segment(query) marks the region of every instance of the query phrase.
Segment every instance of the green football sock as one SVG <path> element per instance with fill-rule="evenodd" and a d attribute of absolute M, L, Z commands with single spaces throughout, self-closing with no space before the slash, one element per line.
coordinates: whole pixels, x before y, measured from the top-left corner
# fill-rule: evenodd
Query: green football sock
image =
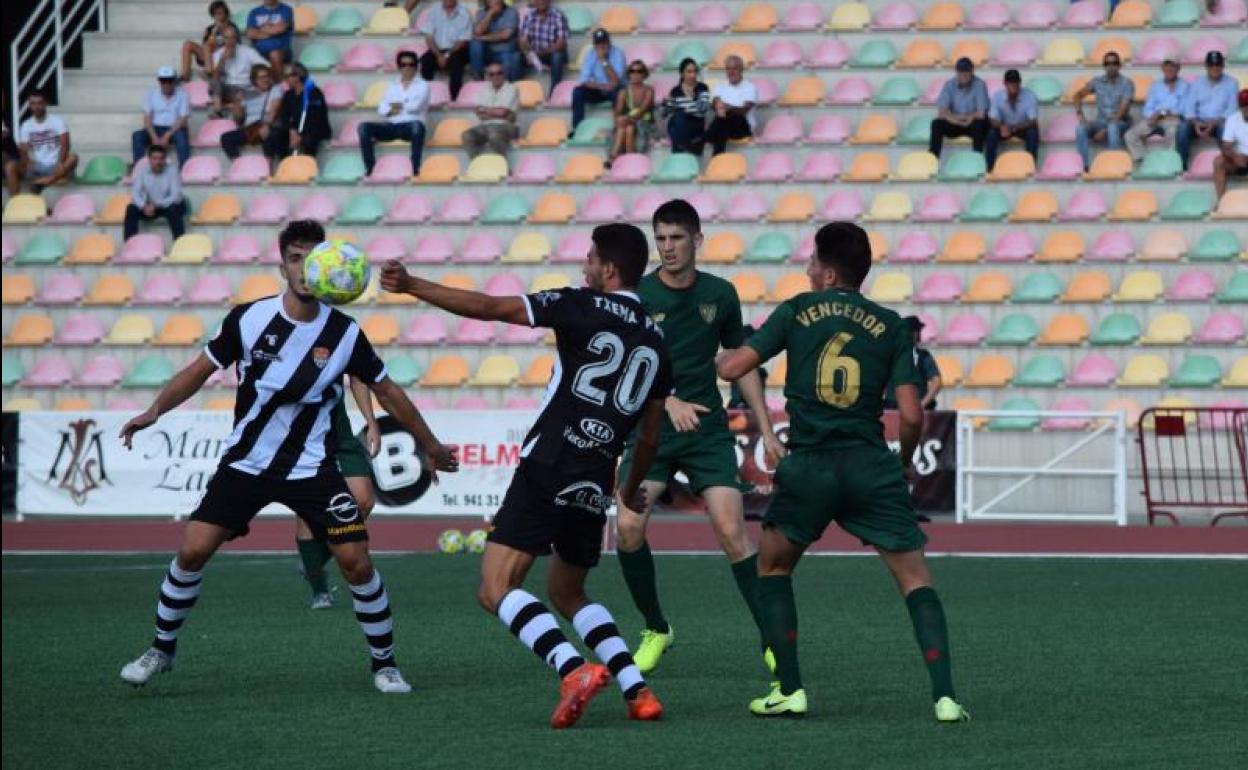
<path fill-rule="evenodd" d="M 914 590 L 905 597 L 905 602 L 910 614 L 916 637 L 932 682 L 932 695 L 934 701 L 946 696 L 955 698 L 952 680 L 947 627 L 942 605 L 934 589 L 925 586 Z"/>
<path fill-rule="evenodd" d="M 662 633 L 667 633 L 670 629 L 662 611 L 658 597 L 656 575 L 653 557 L 648 545 L 645 541 L 636 551 L 618 550 L 618 557 L 625 581 L 636 606 L 643 616 L 647 628 Z"/>
<path fill-rule="evenodd" d="M 757 594 L 760 615 L 763 621 L 767 641 L 776 659 L 776 674 L 780 682 L 782 694 L 788 695 L 802 688 L 797 651 L 798 621 L 791 576 L 759 576 Z"/>
<path fill-rule="evenodd" d="M 325 593 L 329 591 L 327 575 L 324 566 L 332 556 L 327 544 L 321 541 L 296 539 L 296 544 L 303 567 L 304 574 L 314 594 Z"/>
<path fill-rule="evenodd" d="M 758 595 L 757 552 L 737 562 L 731 564 L 731 569 L 739 590 L 759 630 L 762 646 L 766 648 L 766 636 L 759 608 Z"/>

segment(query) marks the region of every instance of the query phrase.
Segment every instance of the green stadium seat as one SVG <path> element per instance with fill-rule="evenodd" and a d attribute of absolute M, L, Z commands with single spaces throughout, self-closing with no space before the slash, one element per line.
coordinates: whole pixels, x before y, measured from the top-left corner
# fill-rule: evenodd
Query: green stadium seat
<path fill-rule="evenodd" d="M 937 176 L 938 181 L 953 182 L 967 182 L 980 180 L 987 172 L 986 163 L 982 153 L 971 151 L 957 151 L 947 156 L 942 164 Z"/>
<path fill-rule="evenodd" d="M 387 359 L 386 366 L 389 376 L 397 384 L 405 387 L 415 384 L 424 373 L 424 367 L 415 359 L 409 356 L 395 356 Z"/>
<path fill-rule="evenodd" d="M 1240 270 L 1235 273 L 1217 295 L 1217 300 L 1222 303 L 1244 304 L 1248 302 L 1248 271 Z"/>
<path fill-rule="evenodd" d="M 1188 258 L 1193 261 L 1205 261 L 1222 262 L 1234 260 L 1241 251 L 1241 245 L 1237 236 L 1232 230 L 1206 230 L 1201 236 L 1195 247 L 1189 251 Z"/>
<path fill-rule="evenodd" d="M 1181 363 L 1176 373 L 1171 377 L 1169 384 L 1173 387 L 1182 387 L 1203 388 L 1216 387 L 1221 381 L 1223 374 L 1220 363 L 1216 357 L 1206 354 L 1193 354 L 1186 357 Z"/>
<path fill-rule="evenodd" d="M 1040 422 L 1039 417 L 1018 415 L 1020 416 L 1005 416 L 993 418 L 987 424 L 988 429 L 994 431 L 1028 431 L 1035 430 Z M 1033 399 L 1025 398 L 1011 398 L 999 405 L 998 410 L 1003 411 L 1032 412 L 1039 411 L 1040 407 Z"/>
<path fill-rule="evenodd" d="M 793 241 L 788 234 L 781 232 L 768 232 L 760 235 L 755 239 L 744 256 L 744 261 L 748 263 L 782 263 L 788 260 L 794 249 Z"/>
<path fill-rule="evenodd" d="M 885 69 L 891 67 L 897 56 L 897 51 L 893 44 L 886 39 L 882 40 L 872 40 L 868 39 L 857 50 L 849 62 L 850 67 L 856 69 Z"/>
<path fill-rule="evenodd" d="M 1012 295 L 1012 301 L 1016 303 L 1041 303 L 1045 304 L 1055 302 L 1065 289 L 1064 285 L 1061 279 L 1052 273 L 1047 272 L 1029 273 L 1015 289 Z"/>
<path fill-rule="evenodd" d="M 613 119 L 606 117 L 587 117 L 576 128 L 573 136 L 566 141 L 566 147 L 604 147 L 607 141 L 605 137 L 609 135 L 613 128 Z"/>
<path fill-rule="evenodd" d="M 963 222 L 994 222 L 1003 220 L 1013 209 L 1013 205 L 1002 190 L 989 188 L 979 190 L 972 198 L 964 210 L 959 216 L 959 220 Z"/>
<path fill-rule="evenodd" d="M 1027 79 L 1027 86 L 1035 95 L 1040 104 L 1048 105 L 1056 103 L 1062 96 L 1064 89 L 1062 82 L 1055 77 L 1046 75 Z"/>
<path fill-rule="evenodd" d="M 911 117 L 895 140 L 896 144 L 910 146 L 929 146 L 931 116 L 922 115 Z"/>
<path fill-rule="evenodd" d="M 1227 59 L 1231 62 L 1237 64 L 1248 64 L 1248 36 L 1244 36 L 1238 46 L 1228 54 Z"/>
<path fill-rule="evenodd" d="M 705 44 L 697 40 L 686 40 L 675 46 L 670 50 L 664 61 L 664 69 L 673 71 L 677 70 L 681 61 L 686 58 L 691 58 L 698 64 L 699 68 L 704 68 L 711 59 L 713 54 Z"/>
<path fill-rule="evenodd" d="M 1192 27 L 1199 20 L 1201 13 L 1196 3 L 1191 0 L 1170 0 L 1162 4 L 1153 17 L 1152 22 L 1152 28 L 1175 28 Z"/>
<path fill-rule="evenodd" d="M 5 352 L 0 363 L 0 373 L 2 376 L 0 383 L 5 387 L 11 387 L 17 384 L 25 374 L 25 368 L 21 361 L 16 355 Z"/>
<path fill-rule="evenodd" d="M 484 224 L 514 224 L 524 221 L 529 213 L 529 205 L 523 195 L 516 193 L 507 193 L 491 198 L 479 221 Z"/>
<path fill-rule="evenodd" d="M 1029 344 L 1041 333 L 1037 322 L 1031 315 L 1022 313 L 1012 313 L 1003 317 L 985 340 L 986 344 L 992 346 L 1024 346 Z"/>
<path fill-rule="evenodd" d="M 375 224 L 383 217 L 387 209 L 385 201 L 378 194 L 366 193 L 355 196 L 348 200 L 335 220 L 339 224 Z"/>
<path fill-rule="evenodd" d="M 14 260 L 14 264 L 19 266 L 32 265 L 53 265 L 59 263 L 64 257 L 68 251 L 68 246 L 65 240 L 58 235 L 44 232 L 32 235 L 23 245 Z"/>
<path fill-rule="evenodd" d="M 1139 321 L 1134 314 L 1126 313 L 1113 313 L 1103 319 L 1089 340 L 1092 345 L 1099 346 L 1129 346 L 1136 342 L 1142 333 L 1142 329 Z"/>
<path fill-rule="evenodd" d="M 89 184 L 112 185 L 119 183 L 126 175 L 126 162 L 118 156 L 107 155 L 92 158 L 87 164 L 84 170 L 77 180 L 79 184 Z"/>
<path fill-rule="evenodd" d="M 299 55 L 299 60 L 310 72 L 326 72 L 335 68 L 340 60 L 340 54 L 338 48 L 332 44 L 318 41 L 307 44 Z"/>
<path fill-rule="evenodd" d="M 338 35 L 353 35 L 364 26 L 365 20 L 359 10 L 349 6 L 338 6 L 331 9 L 326 17 L 317 28 L 317 34 Z"/>
<path fill-rule="evenodd" d="M 356 154 L 343 154 L 332 156 L 319 173 L 318 182 L 323 185 L 330 184 L 344 184 L 351 185 L 358 184 L 366 174 L 366 169 L 360 156 Z"/>
<path fill-rule="evenodd" d="M 1013 384 L 1017 386 L 1051 388 L 1060 386 L 1066 379 L 1066 368 L 1061 358 L 1055 355 L 1045 354 L 1030 359 L 1023 366 L 1021 372 L 1013 379 Z"/>
<path fill-rule="evenodd" d="M 1186 220 L 1203 220 L 1208 216 L 1214 205 L 1212 195 L 1209 191 L 1197 189 L 1186 189 L 1178 192 L 1170 200 L 1160 214 L 1161 219 L 1165 221 Z"/>
<path fill-rule="evenodd" d="M 917 101 L 921 94 L 921 90 L 916 78 L 909 76 L 899 76 L 888 79 L 876 92 L 871 103 L 877 106 L 902 106 L 911 104 Z M 927 123 L 930 127 L 930 117 Z"/>
<path fill-rule="evenodd" d="M 1133 178 L 1137 180 L 1168 180 L 1173 179 L 1180 175 L 1183 171 L 1181 158 L 1175 150 L 1154 150 L 1145 155 L 1140 165 L 1133 174 Z"/>
<path fill-rule="evenodd" d="M 595 18 L 593 12 L 586 8 L 582 7 L 568 7 L 562 9 L 568 22 L 569 32 L 574 35 L 581 35 L 587 32 L 593 27 Z"/>
<path fill-rule="evenodd" d="M 692 182 L 698 175 L 700 170 L 698 157 L 687 153 L 673 153 L 664 159 L 658 169 L 651 174 L 651 182 Z"/>
<path fill-rule="evenodd" d="M 161 356 L 148 356 L 138 360 L 123 379 L 121 387 L 137 389 L 155 389 L 163 387 L 174 376 L 174 364 L 168 359 Z"/>

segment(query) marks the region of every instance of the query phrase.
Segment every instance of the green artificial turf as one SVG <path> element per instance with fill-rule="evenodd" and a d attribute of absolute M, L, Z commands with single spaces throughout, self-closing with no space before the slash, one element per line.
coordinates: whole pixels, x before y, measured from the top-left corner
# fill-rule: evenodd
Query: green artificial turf
<path fill-rule="evenodd" d="M 1248 569 L 1243 562 L 953 559 L 932 561 L 951 631 L 955 681 L 973 722 L 939 726 L 931 717 L 928 684 L 905 611 L 880 563 L 870 558 L 809 558 L 797 574 L 803 672 L 812 712 L 804 721 L 768 722 L 749 716 L 745 705 L 768 688 L 754 633 L 723 558 L 659 557 L 660 592 L 678 637 L 650 682 L 668 710 L 661 724 L 629 723 L 615 686 L 594 702 L 578 727 L 557 734 L 546 723 L 557 696 L 557 678 L 474 603 L 478 556 L 378 556 L 395 608 L 399 661 L 416 691 L 410 696 L 384 696 L 372 690 L 363 640 L 341 589 L 334 610 L 312 613 L 293 556 L 223 556 L 208 567 L 200 600 L 183 630 L 176 670 L 137 690 L 118 680 L 120 665 L 142 652 L 150 637 L 156 593 L 166 560 L 157 556 L 5 557 L 3 561 L 3 760 L 6 768 L 97 767 L 650 767 L 856 767 L 933 768 L 1243 767 L 1248 754 Z M 614 559 L 606 558 L 590 579 L 591 595 L 611 608 L 631 645 L 640 629 Z"/>

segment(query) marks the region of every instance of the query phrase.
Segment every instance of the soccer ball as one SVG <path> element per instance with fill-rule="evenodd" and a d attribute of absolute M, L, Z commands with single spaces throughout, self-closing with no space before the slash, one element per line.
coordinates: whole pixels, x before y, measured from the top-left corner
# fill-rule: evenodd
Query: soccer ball
<path fill-rule="evenodd" d="M 475 529 L 468 534 L 465 541 L 466 548 L 470 553 L 477 554 L 482 553 L 485 549 L 487 534 L 485 530 L 479 529 Z"/>
<path fill-rule="evenodd" d="M 335 305 L 347 304 L 359 297 L 369 285 L 371 270 L 366 253 L 346 240 L 330 240 L 317 245 L 306 256 L 304 262 L 304 274 L 305 280 L 312 292 L 319 300 Z"/>
<path fill-rule="evenodd" d="M 456 529 L 449 529 L 442 532 L 439 536 L 437 542 L 440 553 L 452 554 L 461 552 L 464 547 L 464 537 L 460 531 Z"/>

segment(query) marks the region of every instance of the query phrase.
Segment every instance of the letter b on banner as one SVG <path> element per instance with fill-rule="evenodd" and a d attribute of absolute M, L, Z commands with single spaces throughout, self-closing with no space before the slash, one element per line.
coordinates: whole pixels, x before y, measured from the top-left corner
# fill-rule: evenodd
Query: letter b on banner
<path fill-rule="evenodd" d="M 387 506 L 403 506 L 417 501 L 431 487 L 431 475 L 425 468 L 420 448 L 412 435 L 407 432 L 389 414 L 378 419 L 381 436 L 381 447 L 378 455 L 372 462 L 377 491 L 378 502 Z"/>

